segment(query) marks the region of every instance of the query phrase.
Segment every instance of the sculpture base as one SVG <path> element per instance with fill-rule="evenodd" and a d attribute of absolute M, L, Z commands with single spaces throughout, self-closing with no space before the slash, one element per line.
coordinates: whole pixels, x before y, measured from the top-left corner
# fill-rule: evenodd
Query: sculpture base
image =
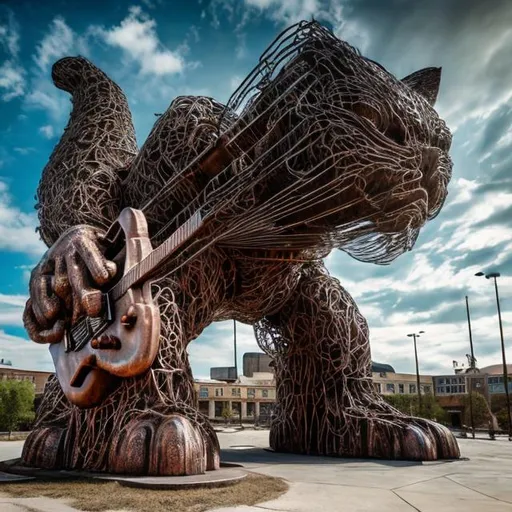
<path fill-rule="evenodd" d="M 97 480 L 114 480 L 123 486 L 130 487 L 162 490 L 222 487 L 237 484 L 246 477 L 247 473 L 234 464 L 221 464 L 220 470 L 208 471 L 204 474 L 188 476 L 139 476 L 118 475 L 102 473 L 95 473 L 83 471 L 52 470 L 23 466 L 20 458 L 0 462 L 0 483 L 12 483 L 17 481 L 43 479 L 48 480 L 88 479 Z M 6 475 L 3 479 L 1 474 Z"/>

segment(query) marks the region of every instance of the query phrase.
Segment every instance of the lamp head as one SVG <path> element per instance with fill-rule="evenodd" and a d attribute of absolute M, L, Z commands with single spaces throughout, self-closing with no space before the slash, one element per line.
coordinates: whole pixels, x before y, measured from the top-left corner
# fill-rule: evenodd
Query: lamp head
<path fill-rule="evenodd" d="M 477 276 L 484 276 L 484 273 L 482 272 L 478 272 L 474 275 Z"/>

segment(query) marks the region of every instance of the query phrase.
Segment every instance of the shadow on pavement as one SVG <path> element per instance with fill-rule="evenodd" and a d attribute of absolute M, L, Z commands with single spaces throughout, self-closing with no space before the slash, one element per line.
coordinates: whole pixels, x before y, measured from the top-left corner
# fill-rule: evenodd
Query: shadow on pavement
<path fill-rule="evenodd" d="M 345 458 L 279 453 L 266 449 L 256 447 L 250 448 L 235 447 L 221 449 L 221 461 L 225 463 L 248 464 L 269 464 L 324 465 L 333 465 L 350 464 L 354 467 L 360 464 L 368 469 L 368 464 L 370 463 L 382 466 L 395 467 L 403 467 L 444 464 L 462 459 L 432 461 L 428 462 L 400 460 L 363 459 L 357 458 Z"/>

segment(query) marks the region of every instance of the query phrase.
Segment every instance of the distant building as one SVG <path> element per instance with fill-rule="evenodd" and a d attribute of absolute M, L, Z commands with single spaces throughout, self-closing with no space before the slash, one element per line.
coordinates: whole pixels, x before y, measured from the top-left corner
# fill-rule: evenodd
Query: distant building
<path fill-rule="evenodd" d="M 236 367 L 211 367 L 210 370 L 210 379 L 220 381 L 233 382 L 237 380 L 237 371 Z"/>
<path fill-rule="evenodd" d="M 0 358 L 0 380 L 5 380 L 12 379 L 22 381 L 26 380 L 34 384 L 36 397 L 42 394 L 48 378 L 54 373 L 50 372 L 33 370 L 29 370 L 13 367 L 10 361 L 6 361 Z"/>
<path fill-rule="evenodd" d="M 504 381 L 503 366 L 502 364 L 497 364 L 489 366 L 480 369 L 480 374 L 486 375 L 487 379 L 486 385 L 486 390 L 489 395 L 501 394 L 505 393 Z M 507 366 L 508 380 L 508 389 L 511 394 L 512 392 L 512 364 Z"/>
<path fill-rule="evenodd" d="M 243 356 L 243 375 L 247 377 L 252 377 L 254 373 L 273 373 L 273 369 L 271 365 L 272 360 L 270 356 L 264 353 L 250 352 L 252 353 L 245 353 Z"/>
<path fill-rule="evenodd" d="M 240 420 L 240 410 L 242 421 L 253 421 L 259 418 L 269 416 L 276 398 L 275 391 L 275 379 L 270 357 L 263 353 L 246 353 L 243 357 L 243 375 L 234 381 L 234 367 L 225 367 L 211 368 L 210 373 L 211 379 L 195 380 L 194 384 L 197 395 L 198 407 L 201 412 L 213 420 L 222 420 L 225 408 L 231 410 L 235 421 Z M 382 395 L 397 394 L 416 394 L 416 376 L 412 374 L 397 374 L 392 366 L 388 364 L 372 362 L 372 375 L 375 388 Z M 426 393 L 432 393 L 433 389 L 432 376 L 420 376 L 421 392 Z"/>
<path fill-rule="evenodd" d="M 199 411 L 212 420 L 222 420 L 224 408 L 232 411 L 235 420 L 241 417 L 243 421 L 253 421 L 260 417 L 269 415 L 276 400 L 274 375 L 270 373 L 258 373 L 254 372 L 252 377 L 241 376 L 236 382 L 226 382 L 214 380 L 195 380 L 194 385 L 197 395 Z"/>
<path fill-rule="evenodd" d="M 372 378 L 375 390 L 380 394 L 384 395 L 397 394 L 417 394 L 417 379 L 415 374 L 400 374 L 392 372 L 372 372 Z M 425 394 L 433 393 L 433 382 L 431 376 L 424 375 L 420 375 L 420 384 L 421 392 Z"/>
<path fill-rule="evenodd" d="M 395 373 L 394 367 L 390 366 L 392 365 L 375 362 L 372 361 L 372 373 Z"/>
<path fill-rule="evenodd" d="M 446 411 L 450 416 L 452 426 L 458 427 L 462 426 L 466 403 L 465 396 L 471 391 L 483 395 L 490 408 L 493 396 L 505 394 L 503 371 L 503 364 L 498 364 L 480 368 L 459 368 L 454 363 L 454 371 L 455 375 L 442 375 L 433 377 L 434 381 L 434 391 L 438 402 Z M 507 365 L 508 374 L 512 375 L 512 365 Z M 512 383 L 509 378 L 508 388 L 512 394 Z"/>

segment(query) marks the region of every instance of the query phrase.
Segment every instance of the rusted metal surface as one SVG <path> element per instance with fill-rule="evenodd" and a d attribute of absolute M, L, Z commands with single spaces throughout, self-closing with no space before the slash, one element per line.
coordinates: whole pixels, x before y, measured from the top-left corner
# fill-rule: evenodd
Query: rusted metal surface
<path fill-rule="evenodd" d="M 326 270 L 320 260 L 335 247 L 362 261 L 387 264 L 412 247 L 422 226 L 441 211 L 451 174 L 450 132 L 433 107 L 439 89 L 440 69 L 430 67 L 399 80 L 316 23 L 302 23 L 282 33 L 263 55 L 259 63 L 225 106 L 208 97 L 178 97 L 158 120 L 140 151 L 136 154 L 130 115 L 120 89 L 84 58 L 67 58 L 54 65 L 54 81 L 76 98 L 70 124 L 44 171 L 39 189 L 41 234 L 51 248 L 33 272 L 25 322 L 32 340 L 63 347 L 62 333 L 82 315 L 95 316 L 104 304 L 104 289 L 122 274 L 122 259 L 111 254 L 105 233 L 126 205 L 142 212 L 148 224 L 148 241 L 155 250 L 200 210 L 205 225 L 159 266 L 151 281 L 151 294 L 159 308 L 160 329 L 158 351 L 149 370 L 135 376 L 121 375 L 99 404 L 87 409 L 72 406 L 56 380 L 49 382 L 25 456 L 26 463 L 36 462 L 48 428 L 62 428 L 64 442 L 52 459 L 55 466 L 155 474 L 191 474 L 218 467 L 218 443 L 208 420 L 197 411 L 186 347 L 213 321 L 233 318 L 254 325 L 259 345 L 273 358 L 278 398 L 271 428 L 271 446 L 278 451 L 360 457 L 424 460 L 459 457 L 457 442 L 448 430 L 432 422 L 406 416 L 387 405 L 371 386 L 369 328 L 350 295 Z M 128 310 L 118 311 L 120 351 L 131 329 L 136 332 L 140 313 L 127 323 Z M 84 138 L 89 126 L 95 126 L 94 136 Z"/>

